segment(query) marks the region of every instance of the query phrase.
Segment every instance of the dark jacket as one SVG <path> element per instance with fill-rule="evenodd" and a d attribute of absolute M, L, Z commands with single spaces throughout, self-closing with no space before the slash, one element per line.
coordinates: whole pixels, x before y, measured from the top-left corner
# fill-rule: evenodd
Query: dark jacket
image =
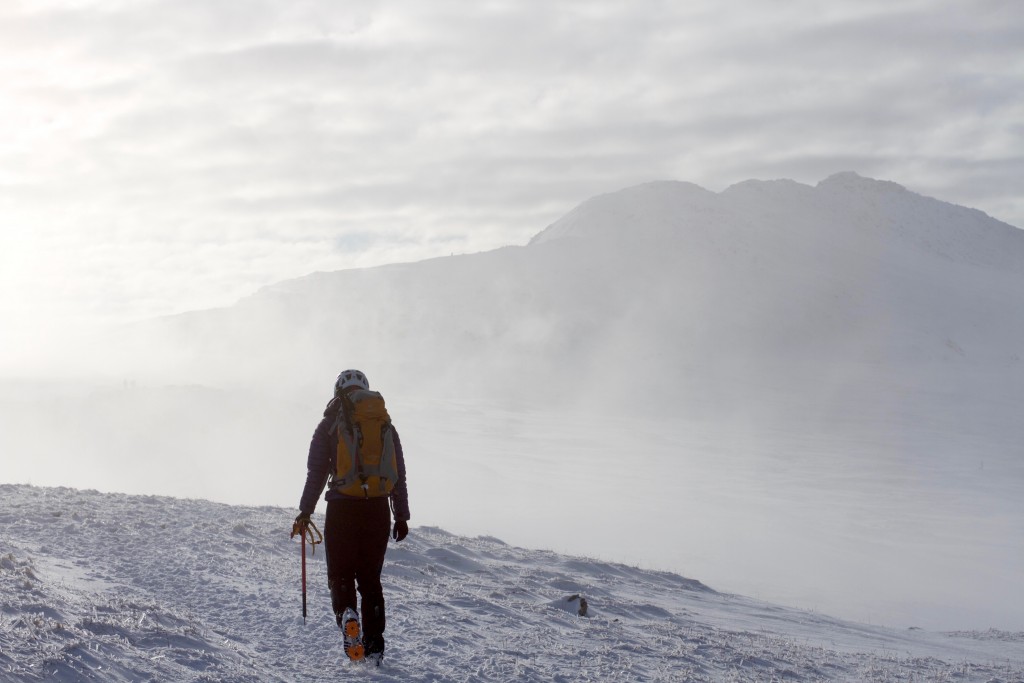
<path fill-rule="evenodd" d="M 337 449 L 337 437 L 330 432 L 335 422 L 341 405 L 340 400 L 334 399 L 328 405 L 321 420 L 313 434 L 308 454 L 306 483 L 300 501 L 300 511 L 311 514 L 314 512 L 320 493 L 324 490 L 334 465 Z M 397 431 L 392 426 L 399 478 L 390 495 L 391 506 L 396 520 L 410 520 L 406 477 L 406 470 L 401 442 Z M 324 497 L 328 501 L 345 499 L 349 497 L 330 489 Z"/>

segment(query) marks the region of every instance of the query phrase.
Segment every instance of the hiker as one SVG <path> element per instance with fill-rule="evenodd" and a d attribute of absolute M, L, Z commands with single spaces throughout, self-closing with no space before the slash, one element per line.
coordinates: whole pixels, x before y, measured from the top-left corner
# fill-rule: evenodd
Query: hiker
<path fill-rule="evenodd" d="M 385 609 L 381 576 L 389 535 L 398 543 L 408 534 L 409 509 L 404 458 L 399 435 L 392 425 L 379 393 L 370 391 L 365 374 L 353 369 L 342 372 L 336 380 L 334 394 L 313 434 L 308 454 L 307 476 L 294 527 L 304 532 L 322 491 L 328 486 L 325 498 L 327 505 L 324 533 L 329 588 L 335 617 L 344 635 L 346 652 L 351 659 L 374 658 L 379 663 L 384 651 Z M 356 590 L 361 595 L 361 635 L 357 623 Z M 395 522 L 391 528 L 392 510 Z"/>

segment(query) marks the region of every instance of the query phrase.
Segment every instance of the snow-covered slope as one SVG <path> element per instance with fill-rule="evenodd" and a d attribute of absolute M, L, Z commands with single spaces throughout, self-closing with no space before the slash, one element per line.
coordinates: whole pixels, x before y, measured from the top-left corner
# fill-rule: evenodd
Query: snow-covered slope
<path fill-rule="evenodd" d="M 616 564 L 513 547 L 491 537 L 461 538 L 435 528 L 414 528 L 407 542 L 390 547 L 385 570 L 389 648 L 384 667 L 374 670 L 344 663 L 338 631 L 329 612 L 322 550 L 309 561 L 309 618 L 301 619 L 299 543 L 288 539 L 291 512 L 286 509 L 233 507 L 196 500 L 127 496 L 66 489 L 0 485 L 0 681 L 332 681 L 358 674 L 382 681 L 771 681 L 901 681 L 905 680 L 1016 681 L 1024 679 L 1024 634 L 1000 632 L 940 633 L 869 626 L 720 593 L 692 579 Z"/>

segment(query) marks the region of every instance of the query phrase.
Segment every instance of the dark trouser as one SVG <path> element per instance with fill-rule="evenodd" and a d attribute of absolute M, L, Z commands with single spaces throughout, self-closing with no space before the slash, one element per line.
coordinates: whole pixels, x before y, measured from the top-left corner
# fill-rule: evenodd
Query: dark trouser
<path fill-rule="evenodd" d="M 381 575 L 391 527 L 391 514 L 387 497 L 328 501 L 324 532 L 329 585 L 333 609 L 340 628 L 345 608 L 356 610 L 356 589 L 362 599 L 361 612 L 364 643 L 368 652 L 383 651 L 383 634 L 386 624 Z"/>

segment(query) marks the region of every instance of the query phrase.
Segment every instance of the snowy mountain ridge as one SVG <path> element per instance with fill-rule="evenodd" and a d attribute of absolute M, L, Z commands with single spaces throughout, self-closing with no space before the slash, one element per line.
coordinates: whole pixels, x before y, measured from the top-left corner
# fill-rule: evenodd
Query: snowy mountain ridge
<path fill-rule="evenodd" d="M 643 235 L 629 228 L 638 225 L 648 232 L 656 227 L 669 228 L 673 226 L 678 215 L 695 211 L 709 210 L 718 204 L 716 194 L 695 184 L 682 181 L 654 181 L 615 192 L 597 196 L 582 203 L 563 217 L 534 236 L 528 244 L 533 245 L 567 237 L 620 238 L 634 239 Z"/>
<path fill-rule="evenodd" d="M 340 353 L 355 364 L 374 368 L 386 384 L 415 394 L 429 373 L 432 388 L 518 402 L 534 383 L 509 369 L 532 364 L 548 390 L 568 401 L 588 400 L 603 367 L 630 364 L 637 384 L 654 389 L 652 405 L 684 410 L 706 402 L 685 389 L 711 382 L 726 388 L 736 367 L 744 367 L 788 393 L 806 391 L 794 378 L 851 363 L 884 365 L 884 374 L 911 383 L 935 381 L 952 368 L 935 366 L 962 358 L 1019 370 L 1024 323 L 1016 313 L 1024 306 L 1024 232 L 981 213 L 912 193 L 895 184 L 844 172 L 811 187 L 788 181 L 746 181 L 717 194 L 688 183 L 664 180 L 589 199 L 536 236 L 528 246 L 369 269 L 319 273 L 271 286 L 227 309 L 191 313 L 137 326 L 105 346 L 123 372 L 152 376 L 155 366 L 131 360 L 162 348 L 160 371 L 200 383 L 250 383 L 254 375 L 302 392 L 319 379 Z M 688 379 L 694 370 L 703 376 L 696 385 Z M 358 335 L 349 321 L 360 320 Z"/>
<path fill-rule="evenodd" d="M 697 221 L 746 224 L 752 229 L 763 230 L 768 226 L 780 236 L 804 223 L 813 223 L 812 230 L 834 239 L 840 237 L 831 225 L 850 223 L 853 237 L 881 239 L 896 237 L 954 261 L 965 260 L 979 265 L 1009 269 L 1024 267 L 1024 230 L 1002 223 L 978 210 L 951 204 L 912 192 L 896 182 L 863 177 L 851 171 L 833 174 L 813 187 L 789 180 L 746 180 L 715 194 L 695 184 L 677 181 L 655 181 L 589 199 L 535 236 L 529 244 L 538 244 L 567 237 L 594 239 L 674 239 Z"/>
<path fill-rule="evenodd" d="M 121 681 L 152 680 L 242 682 L 329 681 L 362 673 L 381 681 L 723 681 L 908 681 L 913 680 L 1024 681 L 1024 634 L 1003 632 L 939 633 L 857 624 L 716 591 L 678 575 L 510 546 L 490 537 L 462 538 L 434 528 L 414 527 L 407 541 L 389 548 L 384 575 L 388 612 L 389 653 L 381 670 L 360 669 L 343 661 L 339 635 L 329 610 L 322 551 L 309 558 L 309 618 L 304 625 L 300 614 L 299 543 L 289 540 L 290 510 L 229 506 L 203 501 L 2 485 L 0 493 L 0 681 Z"/>

